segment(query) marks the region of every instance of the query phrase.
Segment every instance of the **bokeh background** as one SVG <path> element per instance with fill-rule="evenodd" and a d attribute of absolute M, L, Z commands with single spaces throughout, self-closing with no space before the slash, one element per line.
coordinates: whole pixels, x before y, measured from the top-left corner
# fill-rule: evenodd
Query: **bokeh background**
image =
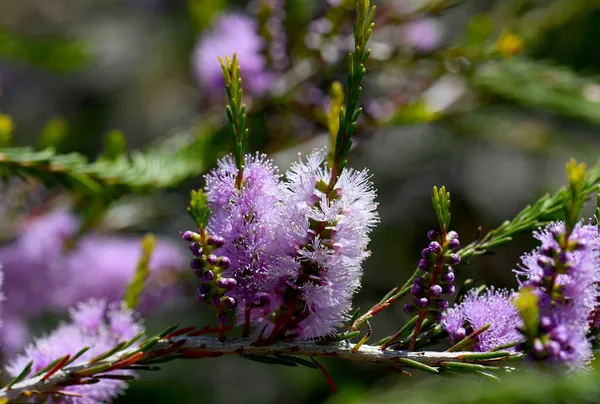
<path fill-rule="evenodd" d="M 172 186 L 126 196 L 96 210 L 89 231 L 137 238 L 151 231 L 181 254 L 169 261 L 163 284 L 178 284 L 176 292 L 163 295 L 144 313 L 150 333 L 175 322 L 183 326 L 211 324 L 213 315 L 194 299 L 195 277 L 187 270 L 185 244 L 177 241 L 178 232 L 193 226 L 185 211 L 190 189 L 203 186 L 201 174 L 230 149 L 230 136 L 225 125 L 224 98 L 216 56 L 239 54 L 250 113 L 250 149 L 270 153 L 283 172 L 298 155 L 329 144 L 327 118 L 332 83 L 344 81 L 353 17 L 351 0 L 255 0 L 250 2 L 227 0 L 9 0 L 0 2 L 0 144 L 14 146 L 51 147 L 61 153 L 78 152 L 93 160 L 125 138 L 127 150 L 160 150 L 175 159 L 182 149 L 192 156 L 186 174 Z M 546 0 L 374 0 L 378 8 L 362 102 L 365 107 L 349 162 L 355 168 L 367 167 L 377 188 L 381 223 L 372 234 L 371 256 L 366 262 L 363 286 L 354 303 L 366 310 L 391 288 L 400 285 L 412 273 L 429 229 L 437 224 L 430 202 L 432 185 L 446 185 L 452 194 L 452 220 L 464 243 L 495 227 L 546 192 L 553 192 L 565 183 L 564 163 L 572 156 L 592 166 L 598 158 L 600 114 L 600 53 L 596 50 L 600 24 L 600 1 Z M 423 375 L 406 378 L 383 367 L 324 360 L 341 393 L 333 397 L 319 371 L 271 366 L 234 358 L 174 362 L 132 384 L 120 403 L 146 402 L 211 403 L 357 403 L 376 399 L 380 391 L 400 386 L 402 401 L 409 402 Z M 45 189 L 36 184 L 11 181 L 2 189 L 8 209 L 3 209 L 2 242 L 8 246 L 22 235 L 24 223 L 58 206 L 71 206 L 84 217 L 89 213 L 59 188 Z M 492 256 L 479 257 L 461 269 L 460 278 L 507 287 L 516 286 L 512 272 L 521 254 L 535 246 L 530 234 L 520 236 Z M 394 333 L 407 319 L 400 303 L 372 321 L 376 338 Z M 41 309 L 29 316 L 23 332 L 36 335 L 61 321 L 61 312 Z M 102 264 L 87 276 L 102 284 Z M 425 381 L 436 389 L 437 379 Z M 38 238 L 49 237 L 41 228 Z"/>

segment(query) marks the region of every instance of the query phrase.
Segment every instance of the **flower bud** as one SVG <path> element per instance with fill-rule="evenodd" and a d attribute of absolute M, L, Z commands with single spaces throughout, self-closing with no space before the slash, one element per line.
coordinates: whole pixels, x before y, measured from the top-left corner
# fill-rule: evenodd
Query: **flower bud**
<path fill-rule="evenodd" d="M 428 239 L 431 241 L 438 241 L 439 239 L 439 234 L 438 232 L 434 230 L 430 230 L 427 234 Z"/>
<path fill-rule="evenodd" d="M 437 297 L 441 295 L 442 293 L 442 287 L 439 285 L 433 285 L 429 288 L 429 292 L 434 296 Z"/>
<path fill-rule="evenodd" d="M 436 241 L 432 241 L 429 245 L 429 247 L 428 247 L 431 252 L 437 254 L 441 252 L 442 250 L 442 246 Z"/>
<path fill-rule="evenodd" d="M 194 243 L 190 243 L 189 248 L 192 254 L 196 257 L 201 257 L 202 255 L 202 247 L 200 243 L 192 242 Z"/>
<path fill-rule="evenodd" d="M 202 276 L 202 280 L 205 282 L 209 282 L 213 281 L 215 276 L 213 271 L 211 270 L 206 270 L 203 274 Z"/>
<path fill-rule="evenodd" d="M 457 250 L 460 246 L 460 242 L 458 238 L 453 238 L 455 239 L 450 239 L 450 241 L 448 243 L 448 247 L 452 250 Z"/>
<path fill-rule="evenodd" d="M 444 281 L 449 283 L 454 282 L 455 278 L 455 274 L 452 272 L 447 272 L 442 275 L 443 282 Z"/>
<path fill-rule="evenodd" d="M 224 308 L 229 310 L 234 308 L 235 307 L 237 303 L 234 298 L 226 296 L 222 300 L 223 306 Z"/>
<path fill-rule="evenodd" d="M 218 266 L 224 269 L 228 269 L 230 267 L 231 263 L 230 259 L 229 258 L 225 256 L 220 256 L 217 263 Z"/>
<path fill-rule="evenodd" d="M 467 333 L 464 327 L 459 327 L 453 335 L 455 341 L 459 341 L 465 338 Z"/>
<path fill-rule="evenodd" d="M 186 231 L 184 232 L 180 232 L 180 236 L 183 240 L 190 241 L 194 241 L 196 234 L 196 233 L 190 231 Z"/>
<path fill-rule="evenodd" d="M 219 248 L 223 246 L 224 244 L 224 240 L 223 238 L 219 236 L 212 235 L 208 237 L 207 243 L 210 245 L 216 248 Z"/>
<path fill-rule="evenodd" d="M 452 230 L 453 231 L 449 231 L 446 236 L 447 240 L 458 239 L 459 236 L 457 232 Z"/>
<path fill-rule="evenodd" d="M 417 298 L 413 300 L 416 306 L 420 308 L 424 308 L 428 306 L 429 302 L 429 301 L 427 298 L 423 297 L 421 298 Z"/>
<path fill-rule="evenodd" d="M 447 263 L 448 263 L 451 265 L 458 265 L 461 261 L 460 257 L 458 254 L 452 253 L 446 256 L 446 258 Z"/>
<path fill-rule="evenodd" d="M 206 260 L 209 265 L 213 266 L 217 265 L 218 261 L 218 257 L 214 254 L 209 254 L 206 258 Z"/>

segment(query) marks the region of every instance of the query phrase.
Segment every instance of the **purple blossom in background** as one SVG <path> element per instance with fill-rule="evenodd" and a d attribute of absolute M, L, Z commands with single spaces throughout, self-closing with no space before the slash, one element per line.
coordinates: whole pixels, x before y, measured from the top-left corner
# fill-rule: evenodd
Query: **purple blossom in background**
<path fill-rule="evenodd" d="M 220 17 L 216 22 L 213 28 L 200 37 L 192 56 L 193 71 L 199 83 L 204 89 L 208 95 L 213 94 L 213 90 L 218 90 L 220 95 L 225 85 L 218 57 L 232 56 L 235 52 L 243 74 L 243 87 L 248 90 L 250 94 L 261 95 L 269 86 L 272 79 L 271 75 L 267 70 L 266 61 L 262 53 L 264 46 L 263 40 L 258 34 L 258 27 L 255 21 L 247 16 L 239 14 L 228 14 Z"/>
<path fill-rule="evenodd" d="M 463 301 L 458 305 L 443 313 L 442 326 L 448 333 L 453 343 L 460 341 L 467 335 L 489 324 L 489 328 L 480 335 L 474 349 L 479 352 L 486 352 L 503 345 L 519 341 L 521 336 L 517 329 L 520 319 L 518 311 L 512 302 L 515 293 L 506 290 L 489 288 L 479 295 L 475 289 L 466 294 Z M 466 330 L 464 326 L 466 321 L 468 325 Z"/>
<path fill-rule="evenodd" d="M 49 213 L 32 218 L 22 227 L 20 236 L 12 244 L 0 247 L 0 260 L 4 266 L 7 301 L 4 306 L 7 331 L 2 337 L 5 351 L 15 351 L 21 349 L 27 334 L 26 320 L 47 311 L 62 312 L 77 302 L 91 297 L 104 298 L 110 301 L 121 300 L 128 283 L 132 279 L 141 251 L 139 241 L 134 238 L 90 234 L 85 236 L 70 250 L 70 245 L 79 228 L 79 222 L 73 214 L 64 210 L 56 210 Z M 142 295 L 142 309 L 148 309 L 158 300 L 174 292 L 174 277 L 172 269 L 183 267 L 183 255 L 175 245 L 165 241 L 158 241 L 150 261 L 151 274 L 147 286 Z"/>
<path fill-rule="evenodd" d="M 86 346 L 91 348 L 72 363 L 75 365 L 84 362 L 115 347 L 120 342 L 129 340 L 145 330 L 142 322 L 136 317 L 132 311 L 124 307 L 122 303 L 108 304 L 103 300 L 96 300 L 92 299 L 78 305 L 70 310 L 70 322 L 62 324 L 49 335 L 39 338 L 25 348 L 25 353 L 11 360 L 6 367 L 7 372 L 13 377 L 17 376 L 29 362 L 34 361 L 30 374 L 34 374 L 41 370 L 55 360 L 68 354 L 73 356 Z M 57 402 L 66 403 L 94 404 L 100 402 L 111 402 L 114 397 L 122 393 L 127 386 L 126 382 L 119 380 L 102 379 L 99 383 L 93 384 L 64 387 L 63 390 L 73 393 L 83 394 L 83 398 L 75 397 L 67 397 Z M 133 375 L 133 372 L 126 370 L 118 370 L 107 374 L 124 375 Z"/>
<path fill-rule="evenodd" d="M 404 42 L 418 51 L 425 53 L 433 51 L 439 45 L 442 35 L 442 28 L 440 23 L 434 18 L 423 18 L 407 22 L 403 27 Z"/>
<path fill-rule="evenodd" d="M 564 223 L 553 223 L 533 234 L 541 242 L 541 246 L 529 254 L 525 254 L 521 259 L 522 263 L 516 274 L 525 278 L 521 283 L 521 288 L 528 288 L 537 298 L 539 313 L 539 323 L 540 335 L 534 341 L 528 341 L 531 355 L 538 359 L 545 359 L 563 363 L 573 370 L 587 367 L 592 358 L 591 345 L 587 337 L 591 318 L 596 309 L 599 294 L 598 287 L 600 280 L 600 240 L 597 226 L 576 224 L 565 243 L 566 229 Z M 551 295 L 550 285 L 560 288 Z"/>

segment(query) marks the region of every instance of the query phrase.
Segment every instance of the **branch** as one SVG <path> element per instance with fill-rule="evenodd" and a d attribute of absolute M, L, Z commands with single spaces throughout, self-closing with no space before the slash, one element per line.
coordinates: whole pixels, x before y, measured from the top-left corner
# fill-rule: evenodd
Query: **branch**
<path fill-rule="evenodd" d="M 85 195 L 94 196 L 104 196 L 112 199 L 129 192 L 145 192 L 160 188 L 173 187 L 189 177 L 200 174 L 205 168 L 205 163 L 195 156 L 186 155 L 185 150 L 170 151 L 166 150 L 153 150 L 146 153 L 135 151 L 128 156 L 123 155 L 112 161 L 98 160 L 91 162 L 84 156 L 77 153 L 57 154 L 51 149 L 36 151 L 30 148 L 0 148 L 0 175 L 17 175 L 37 178 L 48 185 L 60 184 L 69 189 L 76 190 Z"/>
<path fill-rule="evenodd" d="M 353 352 L 354 344 L 343 342 L 323 345 L 313 342 L 300 341 L 296 342 L 280 342 L 264 346 L 255 346 L 251 338 L 236 338 L 221 342 L 214 338 L 202 336 L 183 336 L 160 340 L 133 362 L 128 359 L 140 354 L 140 347 L 130 347 L 106 358 L 91 363 L 87 362 L 72 366 L 68 366 L 50 375 L 42 374 L 19 382 L 0 390 L 0 402 L 16 400 L 26 394 L 46 392 L 58 385 L 65 386 L 78 381 L 78 374 L 90 377 L 97 373 L 104 373 L 111 368 L 123 368 L 115 364 L 127 362 L 135 366 L 154 363 L 159 359 L 163 361 L 185 357 L 208 358 L 228 355 L 259 356 L 270 356 L 285 355 L 289 356 L 334 357 L 350 361 L 384 364 L 391 366 L 406 366 L 437 373 L 437 367 L 450 368 L 452 364 L 461 363 L 465 366 L 472 366 L 476 369 L 482 368 L 484 364 L 494 364 L 509 359 L 520 358 L 520 354 L 505 352 L 482 353 L 474 352 L 413 352 L 388 350 L 382 351 L 376 346 L 363 345 L 358 352 Z"/>

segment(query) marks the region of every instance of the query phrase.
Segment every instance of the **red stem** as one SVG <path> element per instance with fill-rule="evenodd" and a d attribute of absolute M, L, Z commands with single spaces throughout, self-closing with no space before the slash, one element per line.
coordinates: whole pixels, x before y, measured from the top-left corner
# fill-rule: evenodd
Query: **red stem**
<path fill-rule="evenodd" d="M 415 326 L 414 330 L 409 347 L 409 350 L 413 350 L 416 343 L 417 338 L 421 328 L 423 320 L 424 320 L 426 312 L 422 311 L 419 315 L 419 317 Z"/>

